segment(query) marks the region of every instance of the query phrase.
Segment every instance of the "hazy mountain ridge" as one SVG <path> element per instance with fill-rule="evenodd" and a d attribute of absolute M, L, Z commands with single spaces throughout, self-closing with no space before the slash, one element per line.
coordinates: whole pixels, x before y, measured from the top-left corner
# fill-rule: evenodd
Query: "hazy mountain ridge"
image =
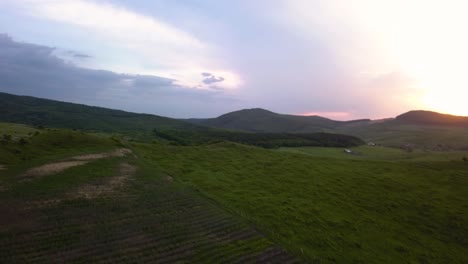
<path fill-rule="evenodd" d="M 257 109 L 246 109 L 225 114 L 216 118 L 191 120 L 187 121 L 212 127 L 254 132 L 299 133 L 324 132 L 346 134 L 355 136 L 370 142 L 387 146 L 398 147 L 405 145 L 410 145 L 422 148 L 433 149 L 468 149 L 468 117 L 454 116 L 428 111 L 410 111 L 396 117 L 376 120 L 365 119 L 346 121 L 337 121 L 318 116 L 299 116 L 279 114 L 267 110 L 255 108 Z"/>
<path fill-rule="evenodd" d="M 259 108 L 254 108 L 252 109 L 245 109 L 224 114 L 216 118 L 200 119 L 187 119 L 186 121 L 213 127 L 254 132 L 285 133 L 299 133 L 322 132 L 329 132 L 334 130 L 338 127 L 351 124 L 364 123 L 371 121 L 368 119 L 345 121 L 338 121 L 319 116 L 307 116 L 280 114 Z"/>
<path fill-rule="evenodd" d="M 428 111 L 418 110 L 410 111 L 400 115 L 395 118 L 388 118 L 379 120 L 363 119 L 344 121 L 338 121 L 319 116 L 307 116 L 280 114 L 259 108 L 245 109 L 228 113 L 215 118 L 199 119 L 187 119 L 188 122 L 205 125 L 213 127 L 240 130 L 252 132 L 273 132 L 296 133 L 332 131 L 344 129 L 346 130 L 348 127 L 365 126 L 385 123 L 394 125 L 401 124 L 439 126 L 468 126 L 468 117 L 457 116 Z"/>
<path fill-rule="evenodd" d="M 39 98 L 28 96 L 21 96 L 4 93 L 0 93 L 0 121 L 4 122 L 21 123 L 39 126 L 46 126 L 107 132 L 120 132 L 140 130 L 149 130 L 157 128 L 172 129 L 197 129 L 199 126 L 175 119 L 155 115 L 134 113 L 106 108 Z"/>
<path fill-rule="evenodd" d="M 8 122 L 64 128 L 77 129 L 88 131 L 121 133 L 151 141 L 156 136 L 169 138 L 178 142 L 206 142 L 214 140 L 233 140 L 237 142 L 260 142 L 264 145 L 277 147 L 286 144 L 292 146 L 305 144 L 303 134 L 322 132 L 349 135 L 387 146 L 397 147 L 408 144 L 431 149 L 468 149 L 468 117 L 446 115 L 428 111 L 411 111 L 394 118 L 375 120 L 368 119 L 345 121 L 338 121 L 318 116 L 301 116 L 278 114 L 261 108 L 246 109 L 228 113 L 216 118 L 204 119 L 176 119 L 148 114 L 139 114 L 99 107 L 57 101 L 26 96 L 21 96 L 4 93 L 0 93 L 0 122 Z M 323 136 L 317 135 L 323 143 L 340 141 L 341 135 L 323 141 Z M 315 140 L 307 139 L 307 145 L 316 145 Z M 251 133 L 266 134 L 261 136 L 247 135 Z"/>
<path fill-rule="evenodd" d="M 228 141 L 268 148 L 276 148 L 284 146 L 316 146 L 345 147 L 356 146 L 364 144 L 362 140 L 354 136 L 331 133 L 304 133 L 300 134 L 276 133 L 251 133 L 243 131 L 234 131 L 195 124 L 176 119 L 148 114 L 140 114 L 104 108 L 37 98 L 0 93 L 0 122 L 6 122 L 58 128 L 64 128 L 103 133 L 114 133 L 127 136 L 132 139 L 146 142 L 156 140 L 178 145 L 189 145 L 210 144 L 214 142 Z"/>
<path fill-rule="evenodd" d="M 448 126 L 468 126 L 468 117 L 445 114 L 429 111 L 418 110 L 416 111 L 411 111 L 403 114 L 396 117 L 396 121 L 397 120 L 404 123 L 408 123 L 425 125 Z"/>

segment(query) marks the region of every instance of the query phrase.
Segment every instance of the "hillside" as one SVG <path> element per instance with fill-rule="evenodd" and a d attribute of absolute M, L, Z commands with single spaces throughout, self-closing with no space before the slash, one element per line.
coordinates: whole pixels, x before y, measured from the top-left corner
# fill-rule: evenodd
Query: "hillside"
<path fill-rule="evenodd" d="M 0 93 L 0 122 L 20 123 L 37 126 L 74 129 L 91 132 L 108 133 L 118 133 L 134 139 L 149 141 L 158 139 L 171 142 L 178 145 L 204 144 L 220 141 L 230 141 L 264 147 L 301 146 L 355 146 L 364 143 L 359 138 L 365 141 L 392 147 L 399 147 L 405 145 L 426 149 L 468 149 L 468 117 L 451 116 L 427 111 L 412 111 L 393 118 L 373 121 L 368 119 L 349 121 L 337 121 L 317 116 L 299 116 L 279 114 L 263 109 L 247 109 L 228 113 L 216 118 L 179 120 L 155 115 L 134 113 L 92 106 Z"/>
<path fill-rule="evenodd" d="M 397 116 L 396 118 L 400 123 L 424 125 L 441 126 L 464 127 L 468 127 L 468 117 L 450 115 L 446 114 L 441 114 L 436 112 L 428 111 L 411 111 L 404 114 Z"/>
<path fill-rule="evenodd" d="M 19 123 L 33 125 L 39 127 L 44 126 L 58 128 L 64 128 L 103 133 L 116 133 L 131 137 L 133 139 L 148 141 L 157 140 L 178 145 L 187 145 L 208 144 L 221 141 L 229 141 L 262 147 L 275 148 L 275 147 L 310 146 L 349 147 L 364 144 L 362 140 L 353 136 L 344 135 L 333 133 L 306 133 L 298 134 L 276 133 L 267 133 L 257 134 L 239 131 L 229 131 L 224 129 L 214 128 L 170 118 L 147 114 L 140 114 L 104 108 L 37 98 L 0 93 L 0 122 Z"/>
<path fill-rule="evenodd" d="M 229 113 L 216 118 L 206 119 L 192 119 L 187 121 L 197 124 L 201 124 L 218 128 L 224 128 L 244 131 L 270 133 L 304 133 L 322 131 L 352 135 L 363 139 L 367 141 L 393 147 L 399 147 L 403 145 L 411 145 L 418 148 L 441 149 L 468 149 L 468 117 L 462 117 L 442 114 L 426 111 L 411 111 L 394 118 L 390 118 L 379 120 L 372 120 L 366 119 L 350 121 L 337 121 L 317 116 L 299 116 L 279 114 L 262 109 L 246 109 Z"/>
<path fill-rule="evenodd" d="M 0 122 L 20 123 L 38 126 L 47 126 L 61 128 L 78 129 L 87 131 L 133 133 L 138 132 L 142 133 L 149 132 L 154 129 L 197 129 L 198 126 L 174 119 L 154 115 L 133 113 L 105 108 L 38 98 L 26 96 L 20 96 L 4 93 L 0 93 Z"/>
<path fill-rule="evenodd" d="M 337 128 L 337 132 L 356 136 L 372 142 L 392 147 L 400 147 L 404 145 L 408 145 L 417 148 L 436 150 L 446 150 L 451 149 L 468 150 L 468 128 L 467 121 L 468 117 L 464 117 L 441 114 L 427 111 L 410 111 L 410 112 L 400 115 L 395 118 L 387 119 L 381 121 L 369 122 L 368 124 L 356 126 L 344 126 Z"/>
<path fill-rule="evenodd" d="M 371 120 L 338 121 L 337 121 L 318 116 L 301 116 L 280 114 L 259 108 L 252 109 L 246 109 L 228 113 L 215 118 L 205 119 L 188 119 L 187 121 L 198 124 L 201 124 L 213 127 L 254 132 L 285 133 L 299 133 L 322 132 L 331 131 L 340 126 L 347 125 L 353 123 L 366 123 Z"/>
<path fill-rule="evenodd" d="M 0 263 L 217 263 L 298 263 L 297 257 L 286 251 L 272 239 L 259 232 L 243 218 L 224 209 L 203 196 L 191 187 L 177 182 L 160 171 L 157 164 L 143 161 L 143 155 L 137 159 L 134 152 L 134 146 L 105 137 L 75 131 L 58 129 L 36 129 L 12 124 L 1 124 L 0 135 L 16 131 L 21 133 L 23 140 L 0 138 L 0 210 L 2 214 L 0 221 Z M 154 144 L 140 144 L 141 147 L 154 148 Z M 30 134 L 26 129 L 37 132 Z"/>

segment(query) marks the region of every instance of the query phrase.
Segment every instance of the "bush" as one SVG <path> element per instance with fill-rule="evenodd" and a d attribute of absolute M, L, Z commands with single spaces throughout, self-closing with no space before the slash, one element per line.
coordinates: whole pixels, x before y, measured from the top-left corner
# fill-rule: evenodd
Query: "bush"
<path fill-rule="evenodd" d="M 12 136 L 7 134 L 3 134 L 1 141 L 1 142 L 5 144 L 11 142 L 12 138 Z"/>
<path fill-rule="evenodd" d="M 25 145 L 29 142 L 23 137 L 21 139 L 20 137 L 19 144 L 21 145 Z"/>
<path fill-rule="evenodd" d="M 468 162 L 468 157 L 466 156 L 465 156 L 461 159 L 465 162 Z"/>

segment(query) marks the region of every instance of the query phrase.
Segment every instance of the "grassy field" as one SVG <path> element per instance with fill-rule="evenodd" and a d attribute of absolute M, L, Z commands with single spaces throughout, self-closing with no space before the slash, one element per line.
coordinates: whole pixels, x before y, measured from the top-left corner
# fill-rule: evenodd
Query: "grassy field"
<path fill-rule="evenodd" d="M 268 150 L 231 143 L 222 143 L 209 146 L 187 147 L 156 145 L 137 145 L 137 153 L 149 162 L 158 164 L 162 169 L 177 180 L 197 189 L 206 196 L 253 223 L 263 232 L 309 262 L 326 263 L 468 263 L 466 251 L 468 243 L 468 177 L 468 164 L 460 159 L 441 159 L 437 156 L 418 159 L 406 158 L 398 150 L 386 149 L 372 149 L 380 157 L 373 159 L 349 159 L 337 154 L 338 149 L 319 150 L 330 157 L 318 157 L 311 153 L 307 154 Z M 402 157 L 408 162 L 394 162 Z"/>
<path fill-rule="evenodd" d="M 88 134 L 69 130 L 34 129 L 26 126 L 2 124 L 0 134 L 17 132 L 19 136 L 0 142 L 0 209 L 0 263 L 99 262 L 220 263 L 467 263 L 468 231 L 468 163 L 462 161 L 463 151 L 423 151 L 417 149 L 410 153 L 394 148 L 364 146 L 351 148 L 356 155 L 345 154 L 342 148 L 301 147 L 271 150 L 233 143 L 219 143 L 197 146 L 178 146 L 159 143 L 130 143 L 112 136 Z M 42 175 L 39 167 L 76 163 L 74 167 Z M 113 155 L 124 148 L 132 149 L 133 153 Z"/>
<path fill-rule="evenodd" d="M 113 139 L 64 130 L 44 130 L 38 135 L 28 137 L 25 144 L 14 141 L 0 145 L 0 156 L 7 168 L 0 171 L 0 255 L 0 263 L 195 263 L 296 263 L 296 259 L 271 240 L 260 233 L 241 217 L 227 212 L 212 201 L 202 196 L 192 188 L 177 182 L 165 174 L 153 163 L 139 158 L 131 153 L 124 156 L 104 155 L 124 146 Z M 41 171 L 62 165 L 67 162 L 84 161 L 88 162 L 64 170 L 42 175 Z"/>
<path fill-rule="evenodd" d="M 15 139 L 19 139 L 17 138 L 28 136 L 34 133 L 39 130 L 29 126 L 20 124 L 10 123 L 0 123 L 0 136 L 6 135 L 10 135 Z"/>
<path fill-rule="evenodd" d="M 401 124 L 394 120 L 393 121 L 383 122 L 365 126 L 349 126 L 338 129 L 339 132 L 360 137 L 368 142 L 374 142 L 385 146 L 394 147 L 399 147 L 405 144 L 411 144 L 421 149 L 428 149 L 432 150 L 441 148 L 446 149 L 468 149 L 468 128 L 464 127 L 448 127 L 438 126 Z"/>
<path fill-rule="evenodd" d="M 393 148 L 377 146 L 359 146 L 361 147 L 346 148 L 353 152 L 350 154 L 344 152 L 344 148 L 307 147 L 289 148 L 282 148 L 278 151 L 293 153 L 311 155 L 309 156 L 316 157 L 354 160 L 375 160 L 399 162 L 406 161 L 410 162 L 425 161 L 460 161 L 463 157 L 468 156 L 468 151 L 440 151 L 415 149 L 411 153 L 398 148 Z"/>

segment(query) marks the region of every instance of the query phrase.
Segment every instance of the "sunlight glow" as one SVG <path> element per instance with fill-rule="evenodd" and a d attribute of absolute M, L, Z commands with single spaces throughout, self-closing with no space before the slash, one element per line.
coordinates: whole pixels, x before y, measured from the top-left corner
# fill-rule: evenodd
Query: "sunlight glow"
<path fill-rule="evenodd" d="M 468 97 L 468 34 L 466 34 L 466 25 L 468 25 L 468 18 L 465 13 L 468 8 L 468 2 L 455 0 L 441 1 L 421 1 L 405 1 L 392 29 L 391 40 L 387 43 L 390 53 L 398 67 L 418 81 L 419 88 L 423 90 L 423 95 L 420 99 L 421 106 L 428 109 L 456 115 L 468 115 L 468 105 L 466 101 Z"/>

